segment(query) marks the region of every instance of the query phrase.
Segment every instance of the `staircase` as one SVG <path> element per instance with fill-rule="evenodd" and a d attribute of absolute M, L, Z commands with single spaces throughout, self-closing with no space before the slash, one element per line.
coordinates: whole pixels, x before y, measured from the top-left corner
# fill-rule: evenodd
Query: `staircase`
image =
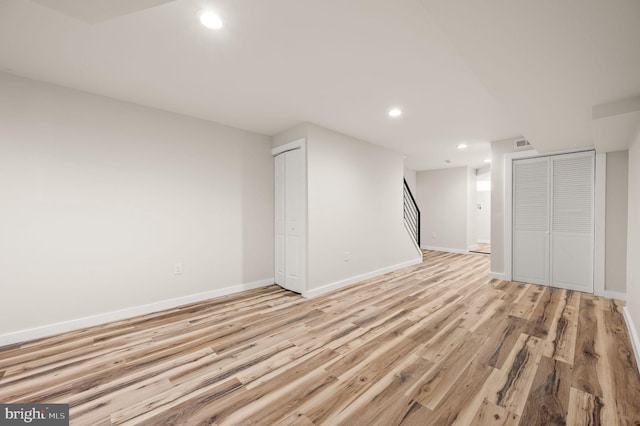
<path fill-rule="evenodd" d="M 419 247 L 420 247 L 420 211 L 408 185 L 406 179 L 404 181 L 404 221 L 407 228 Z"/>

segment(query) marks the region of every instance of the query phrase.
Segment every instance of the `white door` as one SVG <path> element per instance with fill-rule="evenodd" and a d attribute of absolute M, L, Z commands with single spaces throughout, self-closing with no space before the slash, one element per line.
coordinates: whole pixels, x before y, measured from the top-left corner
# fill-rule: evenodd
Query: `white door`
<path fill-rule="evenodd" d="M 553 286 L 568 289 L 593 293 L 594 216 L 594 153 L 590 152 L 571 154 L 552 157 L 552 194 L 551 267 L 551 281 Z"/>
<path fill-rule="evenodd" d="M 286 282 L 285 273 L 285 210 L 285 153 L 274 157 L 274 220 L 275 242 L 275 283 L 284 287 Z"/>
<path fill-rule="evenodd" d="M 289 290 L 301 293 L 304 291 L 304 234 L 304 213 L 303 208 L 304 199 L 302 154 L 300 148 L 278 154 L 274 159 L 275 186 L 274 190 L 275 218 L 275 279 L 276 283 Z"/>
<path fill-rule="evenodd" d="M 513 161 L 513 237 L 512 256 L 513 280 L 593 293 L 594 215 L 594 154 L 586 152 L 518 160 Z"/>
<path fill-rule="evenodd" d="M 550 163 L 548 157 L 536 158 L 513 161 L 513 280 L 537 284 L 549 285 L 549 171 Z"/>

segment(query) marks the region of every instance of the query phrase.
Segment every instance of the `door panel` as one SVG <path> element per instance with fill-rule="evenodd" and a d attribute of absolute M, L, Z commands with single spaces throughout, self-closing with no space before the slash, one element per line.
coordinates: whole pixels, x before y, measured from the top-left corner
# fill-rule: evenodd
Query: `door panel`
<path fill-rule="evenodd" d="M 285 179 L 285 159 L 284 155 L 279 155 L 274 158 L 274 208 L 275 254 L 275 283 L 284 286 L 286 285 L 285 270 Z"/>
<path fill-rule="evenodd" d="M 552 238 L 552 245 L 551 250 L 553 254 L 552 261 L 552 285 L 556 287 L 593 293 L 593 237 L 576 234 L 554 232 Z"/>
<path fill-rule="evenodd" d="M 300 242 L 301 236 L 301 228 L 300 223 L 303 219 L 302 214 L 302 184 L 303 180 L 302 171 L 302 157 L 300 148 L 285 153 L 285 182 L 286 194 L 285 199 L 286 221 L 286 288 L 293 291 L 299 292 L 303 291 L 303 281 L 300 273 L 301 269 L 301 258 L 300 253 L 302 249 Z"/>
<path fill-rule="evenodd" d="M 593 293 L 593 250 L 594 228 L 594 159 L 593 152 L 587 152 L 552 157 L 552 189 L 553 193 L 552 210 L 551 279 L 554 286 L 564 288 L 589 292 Z"/>
<path fill-rule="evenodd" d="M 513 245 L 514 255 L 513 260 L 514 280 L 529 283 L 544 285 L 548 285 L 549 281 L 549 246 L 548 235 L 545 233 L 529 231 L 514 231 L 514 240 Z"/>
<path fill-rule="evenodd" d="M 549 158 L 535 158 L 533 159 L 518 160 L 513 162 L 513 200 L 514 204 L 513 215 L 513 280 L 527 282 L 545 285 L 549 283 L 549 251 L 548 247 L 549 225 Z"/>
<path fill-rule="evenodd" d="M 275 237 L 275 282 L 285 288 L 300 293 L 304 291 L 304 243 L 304 180 L 303 157 L 300 149 L 296 149 L 279 154 L 274 159 L 274 169 Z"/>

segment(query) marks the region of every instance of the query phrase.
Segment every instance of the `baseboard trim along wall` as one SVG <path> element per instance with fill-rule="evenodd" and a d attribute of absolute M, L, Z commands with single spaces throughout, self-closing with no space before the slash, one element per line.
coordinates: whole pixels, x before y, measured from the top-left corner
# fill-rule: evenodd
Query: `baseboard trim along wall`
<path fill-rule="evenodd" d="M 506 276 L 504 273 L 490 272 L 489 275 L 489 277 L 493 279 L 506 280 Z"/>
<path fill-rule="evenodd" d="M 595 294 L 596 296 L 600 296 L 608 298 L 622 300 L 622 301 L 626 301 L 626 294 L 624 293 L 613 291 L 608 291 L 606 290 L 602 291 L 598 291 L 596 288 Z"/>
<path fill-rule="evenodd" d="M 116 321 L 175 308 L 179 306 L 202 301 L 274 284 L 274 278 L 269 278 L 262 280 L 230 286 L 205 292 L 194 294 L 147 304 L 80 318 L 63 322 L 52 324 L 0 335 L 0 347 L 16 343 L 27 342 L 33 340 L 58 334 L 104 324 Z"/>
<path fill-rule="evenodd" d="M 623 315 L 625 319 L 626 325 L 629 333 L 633 348 L 637 366 L 640 373 L 640 338 L 630 316 L 630 314 L 626 305 L 623 309 Z"/>
<path fill-rule="evenodd" d="M 314 289 L 303 292 L 302 296 L 306 298 L 313 298 L 347 286 L 353 284 L 388 273 L 400 269 L 422 263 L 422 257 L 411 260 L 367 273 L 359 275 L 342 280 Z"/>
<path fill-rule="evenodd" d="M 432 246 L 424 246 L 423 244 L 422 249 L 435 251 L 439 251 L 452 253 L 461 254 L 468 254 L 468 250 L 458 249 L 440 247 Z"/>

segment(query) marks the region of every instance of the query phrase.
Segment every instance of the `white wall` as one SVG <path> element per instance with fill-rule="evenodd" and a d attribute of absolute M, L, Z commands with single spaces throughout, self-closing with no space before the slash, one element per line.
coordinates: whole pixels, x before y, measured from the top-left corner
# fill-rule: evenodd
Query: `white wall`
<path fill-rule="evenodd" d="M 417 185 L 416 200 L 421 211 L 421 245 L 425 248 L 436 248 L 455 251 L 467 251 L 468 179 L 468 167 L 458 167 L 445 169 L 422 171 L 417 172 Z"/>
<path fill-rule="evenodd" d="M 308 214 L 308 287 L 310 292 L 327 289 L 357 277 L 410 262 L 421 261 L 421 255 L 415 247 L 403 223 L 403 159 L 401 155 L 387 149 L 317 126 L 309 124 L 307 130 Z M 345 252 L 349 253 L 346 261 Z"/>
<path fill-rule="evenodd" d="M 404 170 L 404 178 L 407 182 L 409 188 L 414 196 L 415 198 L 416 190 L 416 186 L 417 172 L 414 170 L 405 167 Z"/>
<path fill-rule="evenodd" d="M 476 176 L 483 176 L 487 175 L 490 178 L 491 166 L 490 164 L 487 165 L 482 167 L 476 170 Z"/>
<path fill-rule="evenodd" d="M 3 302 L 0 335 L 195 294 L 273 277 L 273 240 L 272 165 L 270 137 L 0 73 L 0 274 Z M 185 273 L 173 275 L 173 266 L 182 261 Z"/>
<path fill-rule="evenodd" d="M 306 123 L 301 123 L 295 126 L 273 136 L 272 139 L 272 147 L 274 148 L 307 137 L 308 131 L 310 124 L 305 122 Z"/>
<path fill-rule="evenodd" d="M 640 361 L 640 344 L 639 337 L 637 333 L 640 332 L 640 132 L 629 150 L 628 157 L 628 225 L 627 248 L 627 281 L 626 285 L 627 293 L 627 320 L 631 322 L 632 326 L 636 334 L 631 336 L 636 346 L 636 358 Z"/>
<path fill-rule="evenodd" d="M 627 250 L 628 180 L 628 150 L 606 153 L 606 216 L 605 268 L 605 290 L 626 293 Z"/>

